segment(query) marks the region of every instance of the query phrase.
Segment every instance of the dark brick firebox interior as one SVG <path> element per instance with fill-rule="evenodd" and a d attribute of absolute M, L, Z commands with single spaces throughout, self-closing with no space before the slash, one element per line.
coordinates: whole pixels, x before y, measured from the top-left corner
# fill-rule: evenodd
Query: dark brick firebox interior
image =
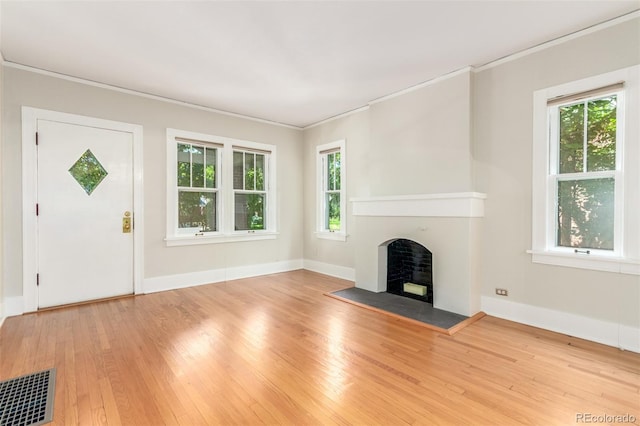
<path fill-rule="evenodd" d="M 406 239 L 397 239 L 387 245 L 387 292 L 419 300 L 433 304 L 432 254 L 430 251 L 423 246 L 413 241 Z M 424 296 L 417 295 L 403 291 L 403 285 L 407 282 L 427 286 L 427 294 Z"/>

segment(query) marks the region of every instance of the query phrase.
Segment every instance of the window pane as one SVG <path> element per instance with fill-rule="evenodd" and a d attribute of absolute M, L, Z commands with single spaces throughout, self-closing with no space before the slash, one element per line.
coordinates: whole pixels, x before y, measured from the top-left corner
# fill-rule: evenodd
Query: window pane
<path fill-rule="evenodd" d="M 583 172 L 584 140 L 584 103 L 566 106 L 559 108 L 560 130 L 559 169 L 559 173 L 566 173 Z"/>
<path fill-rule="evenodd" d="M 558 181 L 558 229 L 557 242 L 558 246 L 612 250 L 614 246 L 614 194 L 615 180 L 611 178 L 592 179 L 563 181 Z"/>
<path fill-rule="evenodd" d="M 87 149 L 68 171 L 88 195 L 91 195 L 92 193 L 108 174 L 108 173 L 89 148 Z"/>
<path fill-rule="evenodd" d="M 264 176 L 265 160 L 265 155 L 260 154 L 256 154 L 256 161 L 255 165 L 256 171 L 256 190 L 264 190 L 265 188 Z"/>
<path fill-rule="evenodd" d="M 335 184 L 334 161 L 334 153 L 329 153 L 331 154 L 327 154 L 326 160 L 327 170 L 327 190 L 334 190 L 335 188 Z"/>
<path fill-rule="evenodd" d="M 243 156 L 244 158 L 243 152 L 234 151 L 233 158 L 233 189 L 244 189 L 243 183 L 244 175 L 243 177 L 244 171 L 244 163 Z"/>
<path fill-rule="evenodd" d="M 588 120 L 587 131 L 588 135 L 587 156 L 587 171 L 596 171 L 615 170 L 616 144 L 616 131 L 617 107 L 616 96 L 614 95 L 609 97 L 588 102 Z"/>
<path fill-rule="evenodd" d="M 205 184 L 206 188 L 216 188 L 216 175 L 215 171 L 217 154 L 217 150 L 214 148 L 206 148 L 205 155 L 206 159 L 205 180 Z"/>
<path fill-rule="evenodd" d="M 192 145 L 192 187 L 203 188 L 204 186 L 204 148 L 199 146 Z"/>
<path fill-rule="evenodd" d="M 255 155 L 251 153 L 245 153 L 245 184 L 244 188 L 247 190 L 255 190 Z"/>
<path fill-rule="evenodd" d="M 266 221 L 264 217 L 265 207 L 265 194 L 235 194 L 235 230 L 260 230 L 265 229 Z"/>
<path fill-rule="evenodd" d="M 177 182 L 178 186 L 187 187 L 191 186 L 190 147 L 190 145 L 186 144 L 177 144 L 177 160 L 178 164 L 177 173 Z"/>
<path fill-rule="evenodd" d="M 326 196 L 327 216 L 325 225 L 328 230 L 333 231 L 339 231 L 341 227 L 340 218 L 340 193 L 327 193 Z"/>
<path fill-rule="evenodd" d="M 334 180 L 335 190 L 340 190 L 341 188 L 341 153 L 337 151 L 334 155 Z"/>
<path fill-rule="evenodd" d="M 206 192 L 179 191 L 179 221 L 178 228 L 197 228 L 197 232 L 211 232 L 217 230 L 216 213 L 216 193 Z"/>

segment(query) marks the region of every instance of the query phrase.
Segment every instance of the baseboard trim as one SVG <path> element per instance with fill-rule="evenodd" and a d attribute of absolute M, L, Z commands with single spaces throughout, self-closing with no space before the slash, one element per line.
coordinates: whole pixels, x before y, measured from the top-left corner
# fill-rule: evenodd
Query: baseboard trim
<path fill-rule="evenodd" d="M 298 270 L 303 268 L 303 259 L 293 260 L 269 263 L 202 271 L 180 274 L 148 278 L 145 278 L 143 282 L 143 291 L 145 294 L 209 284 L 276 273 Z"/>
<path fill-rule="evenodd" d="M 323 274 L 351 281 L 355 281 L 355 269 L 347 267 L 325 263 L 313 260 L 307 259 L 303 259 L 303 267 L 304 269 Z"/>
<path fill-rule="evenodd" d="M 634 352 L 640 353 L 640 328 L 615 323 L 550 309 L 498 299 L 494 297 L 481 296 L 481 310 L 489 315 L 525 324 L 568 335 Z"/>

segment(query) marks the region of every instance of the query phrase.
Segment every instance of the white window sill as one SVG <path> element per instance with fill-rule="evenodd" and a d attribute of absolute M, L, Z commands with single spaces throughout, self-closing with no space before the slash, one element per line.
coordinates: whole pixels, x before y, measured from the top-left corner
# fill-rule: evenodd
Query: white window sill
<path fill-rule="evenodd" d="M 277 232 L 264 231 L 256 231 L 254 232 L 247 231 L 240 233 L 209 235 L 190 235 L 165 237 L 166 247 L 191 245 L 212 244 L 249 241 L 268 240 L 276 239 L 278 234 Z"/>
<path fill-rule="evenodd" d="M 532 262 L 537 263 L 576 268 L 602 271 L 635 275 L 640 275 L 640 260 L 635 260 L 627 258 L 613 257 L 592 254 L 570 253 L 566 253 L 538 250 L 527 250 L 527 253 L 532 254 Z"/>
<path fill-rule="evenodd" d="M 324 231 L 326 232 L 316 232 L 315 234 L 317 238 L 322 239 L 338 241 L 341 241 L 345 242 L 347 238 L 347 234 L 343 232 L 330 232 Z"/>

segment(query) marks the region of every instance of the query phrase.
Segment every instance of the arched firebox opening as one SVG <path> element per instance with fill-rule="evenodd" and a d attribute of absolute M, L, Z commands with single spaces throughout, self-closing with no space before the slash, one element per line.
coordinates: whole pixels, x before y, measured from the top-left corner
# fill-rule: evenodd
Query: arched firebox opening
<path fill-rule="evenodd" d="M 396 239 L 386 244 L 387 252 L 387 292 L 419 300 L 433 304 L 432 253 L 419 243 L 406 239 Z"/>

